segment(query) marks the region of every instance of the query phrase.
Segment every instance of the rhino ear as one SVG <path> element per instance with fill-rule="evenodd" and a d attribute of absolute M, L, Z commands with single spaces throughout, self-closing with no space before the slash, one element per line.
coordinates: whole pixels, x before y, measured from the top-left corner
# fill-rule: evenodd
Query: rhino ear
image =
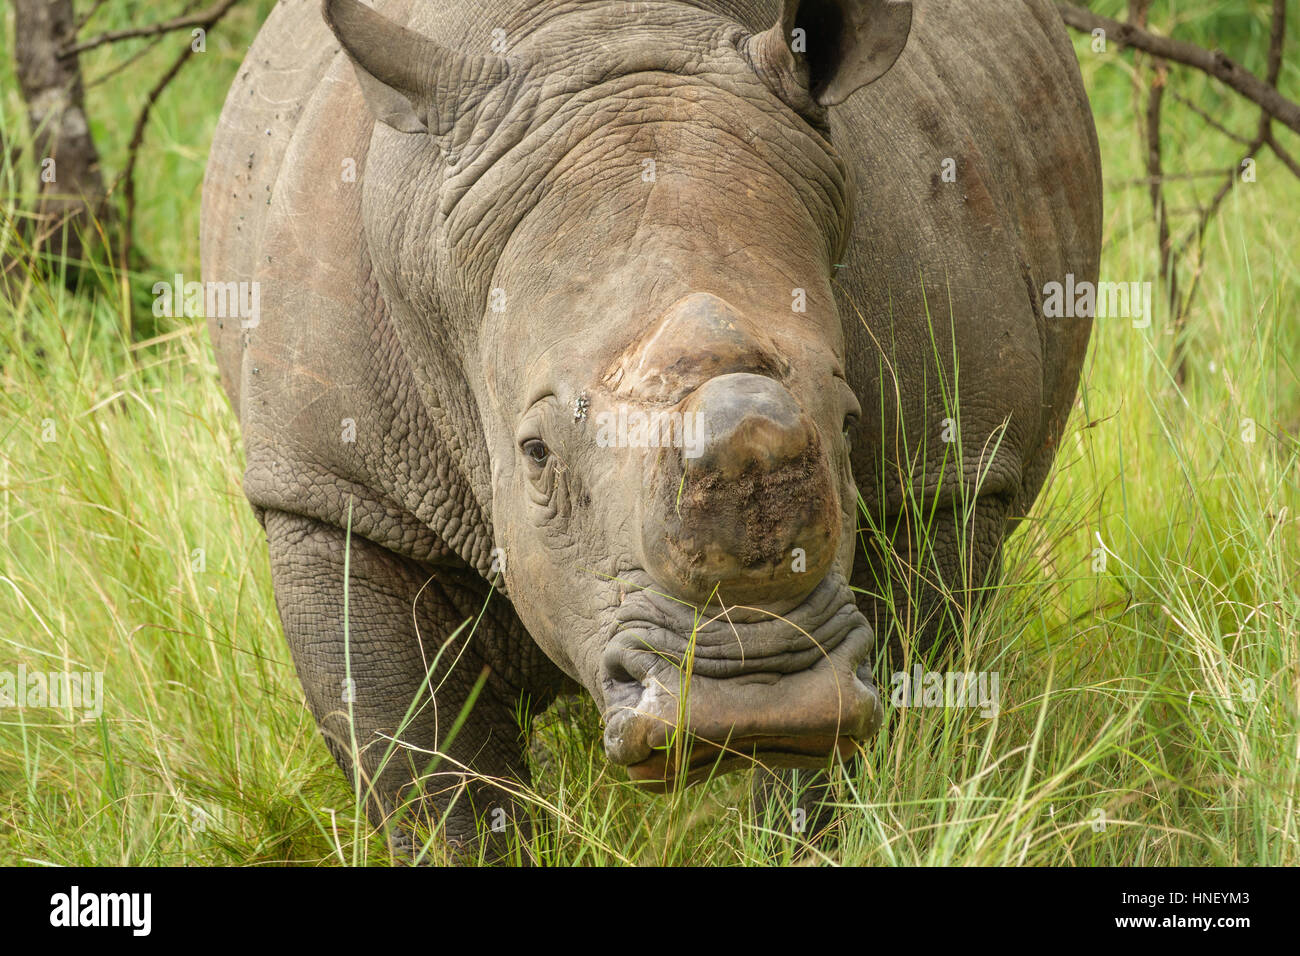
<path fill-rule="evenodd" d="M 797 78 L 805 93 L 822 107 L 842 103 L 854 92 L 879 78 L 890 69 L 906 45 L 912 21 L 912 0 L 784 0 L 779 23 L 755 38 L 755 65 L 761 75 L 786 79 Z M 787 84 L 780 82 L 778 92 Z"/>
<path fill-rule="evenodd" d="M 322 15 L 352 62 L 368 106 L 378 121 L 402 132 L 443 134 L 449 130 L 458 112 L 468 108 L 508 73 L 506 61 L 500 57 L 464 55 L 447 49 L 385 17 L 356 0 L 322 0 Z"/>

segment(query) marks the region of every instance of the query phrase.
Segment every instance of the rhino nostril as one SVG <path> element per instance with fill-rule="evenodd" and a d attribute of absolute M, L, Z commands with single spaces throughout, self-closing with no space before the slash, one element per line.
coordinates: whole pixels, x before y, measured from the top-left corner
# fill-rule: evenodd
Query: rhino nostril
<path fill-rule="evenodd" d="M 607 706 L 612 708 L 634 706 L 644 689 L 640 679 L 632 673 L 627 664 L 627 649 L 618 643 L 613 643 L 605 649 L 601 659 L 601 679 Z"/>
<path fill-rule="evenodd" d="M 610 681 L 617 684 L 634 684 L 638 683 L 621 661 L 617 661 L 606 666 L 606 677 Z"/>

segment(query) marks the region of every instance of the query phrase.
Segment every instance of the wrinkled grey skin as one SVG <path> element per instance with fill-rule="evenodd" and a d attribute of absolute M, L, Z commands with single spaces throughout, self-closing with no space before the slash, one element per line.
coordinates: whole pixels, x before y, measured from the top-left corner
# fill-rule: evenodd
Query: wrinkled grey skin
<path fill-rule="evenodd" d="M 689 779 L 757 757 L 774 766 L 822 766 L 876 729 L 883 710 L 871 676 L 872 646 L 927 648 L 941 632 L 944 607 L 962 614 L 979 603 L 972 590 L 996 575 L 1003 537 L 1036 497 L 1072 404 L 1090 329 L 1086 319 L 1044 321 L 1040 296 L 1046 282 L 1098 278 L 1101 176 L 1091 115 L 1066 33 L 1048 0 L 859 0 L 653 0 L 459 0 L 379 2 L 384 19 L 342 1 L 288 0 L 264 25 L 231 91 L 216 134 L 202 204 L 204 279 L 261 282 L 259 324 L 209 317 L 223 382 L 240 416 L 247 458 L 246 493 L 267 532 L 279 610 L 307 700 L 340 764 L 350 772 L 347 675 L 371 816 L 378 822 L 414 793 L 454 843 L 474 839 L 475 817 L 514 806 L 487 778 L 527 780 L 519 715 L 581 685 L 604 714 L 606 754 L 642 783 Z M 699 413 L 696 447 L 611 447 L 599 428 L 617 410 Z M 915 558 L 912 499 L 933 508 L 933 545 L 942 580 L 891 577 L 867 526 L 882 528 L 905 561 Z M 394 760 L 378 767 L 411 702 L 424 695 Z M 349 647 L 343 641 L 344 551 L 350 519 Z M 694 735 L 692 758 L 664 747 L 676 727 Z M 477 701 L 453 741 L 447 734 L 481 679 Z M 947 417 L 957 420 L 958 444 L 940 439 Z M 425 777 L 433 749 L 449 755 Z"/>

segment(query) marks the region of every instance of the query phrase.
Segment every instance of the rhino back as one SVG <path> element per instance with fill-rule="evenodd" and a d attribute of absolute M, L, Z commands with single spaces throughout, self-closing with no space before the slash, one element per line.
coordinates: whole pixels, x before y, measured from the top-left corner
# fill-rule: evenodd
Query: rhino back
<path fill-rule="evenodd" d="M 201 268 L 206 281 L 254 281 L 271 195 L 302 109 L 335 56 L 337 47 L 311 0 L 296 0 L 276 6 L 254 40 L 229 92 L 215 131 L 204 180 L 200 222 Z M 239 324 L 213 321 L 209 323 L 223 385 L 237 411 L 240 406 L 242 348 Z"/>

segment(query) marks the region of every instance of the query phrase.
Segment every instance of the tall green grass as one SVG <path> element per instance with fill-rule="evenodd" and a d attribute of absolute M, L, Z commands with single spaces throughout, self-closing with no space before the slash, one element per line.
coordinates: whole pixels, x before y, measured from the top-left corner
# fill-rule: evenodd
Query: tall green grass
<path fill-rule="evenodd" d="M 1045 492 L 1006 548 L 1004 575 L 983 614 L 968 620 L 938 669 L 999 672 L 1003 699 L 995 718 L 973 709 L 893 708 L 881 734 L 866 744 L 860 769 L 834 771 L 832 802 L 840 839 L 815 846 L 794 827 L 793 799 L 755 808 L 744 773 L 659 798 L 636 792 L 603 758 L 598 717 L 586 699 L 567 700 L 540 719 L 532 752 L 534 835 L 514 852 L 547 864 L 1144 864 L 1300 864 L 1300 469 L 1300 281 L 1300 184 L 1265 153 L 1255 182 L 1235 188 L 1207 235 L 1200 294 L 1188 318 L 1189 381 L 1180 389 L 1171 377 L 1172 322 L 1162 309 L 1147 330 L 1123 320 L 1098 320 L 1078 402 Z M 75 295 L 56 282 L 35 281 L 0 313 L 0 669 L 104 671 L 106 703 L 98 721 L 68 711 L 0 709 L 0 864 L 382 864 L 393 860 L 384 839 L 357 818 L 355 792 L 332 762 L 305 708 L 275 613 L 262 532 L 241 497 L 241 444 L 200 323 L 181 321 L 150 342 L 128 342 L 120 277 L 104 273 Z M 139 244 L 156 272 L 126 277 L 137 293 L 177 271 L 197 275 L 197 201 L 206 151 L 224 93 L 266 2 L 232 16 L 159 104 L 141 162 Z M 1157 279 L 1158 265 L 1146 188 L 1124 183 L 1144 173 L 1126 57 L 1096 54 L 1077 44 L 1099 124 L 1107 182 L 1103 279 Z M 1179 35 L 1224 45 L 1261 70 L 1263 6 L 1180 3 Z M 174 56 L 159 50 L 90 94 L 90 110 L 112 176 L 144 87 L 137 74 Z M 1231 165 L 1235 148 L 1171 105 L 1165 161 L 1170 171 Z M 1178 88 L 1236 130 L 1253 130 L 1254 113 L 1207 81 L 1187 79 Z M 7 143 L 22 142 L 21 106 L 8 65 L 0 76 L 0 132 Z M 6 230 L 33 187 L 31 169 L 4 169 Z M 1180 184 L 1170 205 L 1190 208 L 1218 185 L 1211 179 Z M 98 50 L 85 67 L 91 77 L 123 54 Z M 124 25 L 130 11 L 104 10 L 99 28 Z M 1282 89 L 1300 92 L 1294 65 L 1287 67 Z M 435 841 L 425 858 L 447 859 Z"/>

